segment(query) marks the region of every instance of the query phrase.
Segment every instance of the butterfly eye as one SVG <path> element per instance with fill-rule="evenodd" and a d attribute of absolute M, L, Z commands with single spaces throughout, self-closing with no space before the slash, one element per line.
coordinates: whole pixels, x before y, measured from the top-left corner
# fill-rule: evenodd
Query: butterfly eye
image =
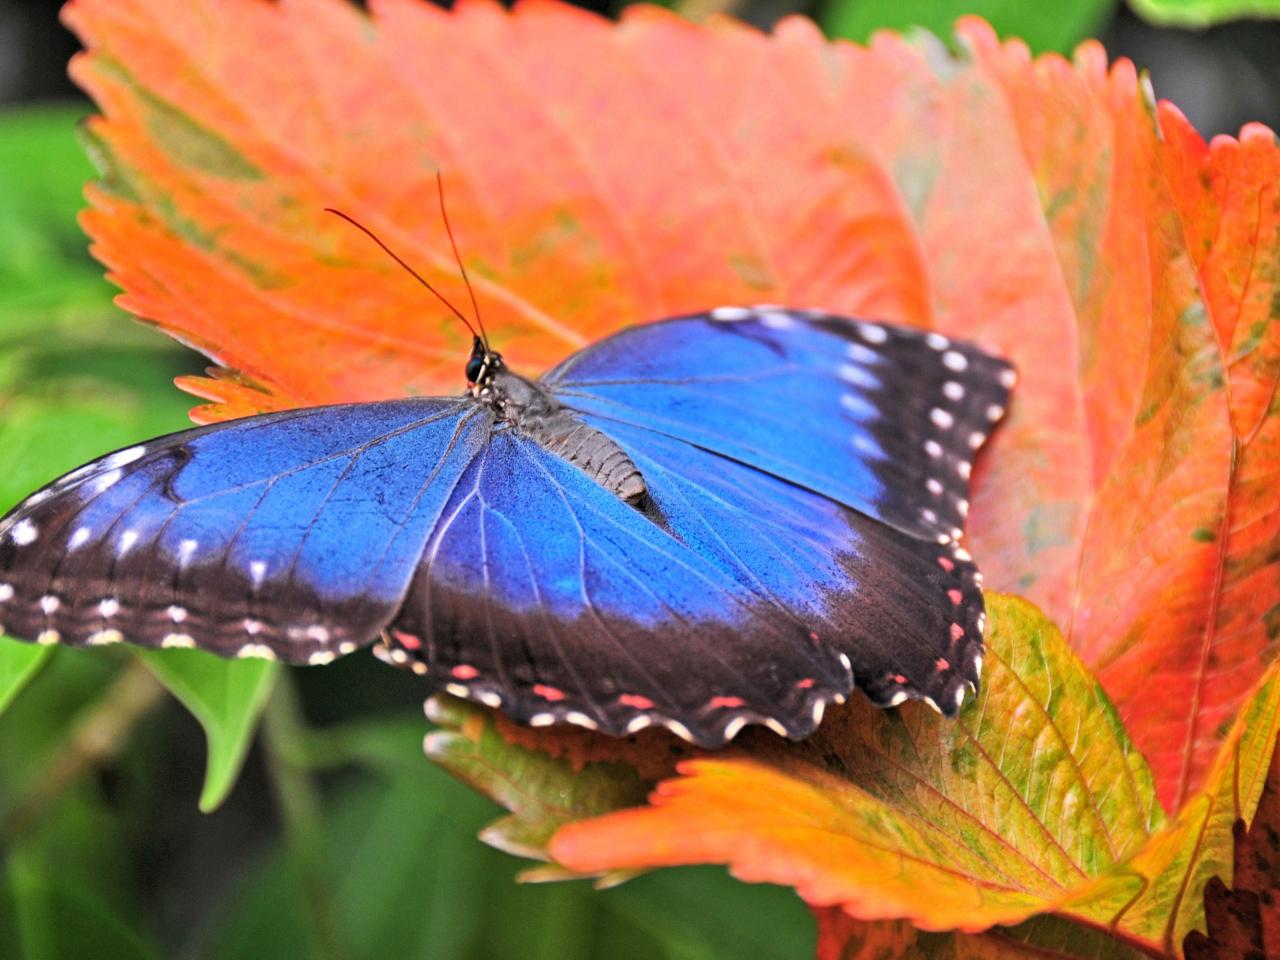
<path fill-rule="evenodd" d="M 466 368 L 466 376 L 469 383 L 477 383 L 481 376 L 485 366 L 485 360 L 483 356 L 473 356 L 469 361 Z"/>

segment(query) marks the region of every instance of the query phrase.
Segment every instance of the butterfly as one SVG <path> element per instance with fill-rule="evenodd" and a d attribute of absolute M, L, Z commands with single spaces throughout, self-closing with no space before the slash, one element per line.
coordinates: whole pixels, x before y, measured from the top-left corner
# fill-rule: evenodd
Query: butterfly
<path fill-rule="evenodd" d="M 97 646 L 122 642 L 320 665 L 365 646 L 449 693 L 495 707 L 531 726 L 567 723 L 624 736 L 656 723 L 701 746 L 722 746 L 749 723 L 802 739 L 856 686 L 880 707 L 918 698 L 953 716 L 980 679 L 984 620 L 981 574 L 961 545 L 973 458 L 1005 411 L 1016 376 L 1007 360 L 942 335 L 809 310 L 732 306 L 629 328 L 576 353 L 536 380 L 516 374 L 491 347 L 471 293 L 478 328 L 369 230 L 335 210 L 359 228 L 448 307 L 473 334 L 462 396 L 400 399 L 289 410 L 188 430 L 109 453 L 38 489 L 0 520 L 0 632 L 39 643 Z"/>
<path fill-rule="evenodd" d="M 923 697 L 950 716 L 980 679 L 984 616 L 980 573 L 961 545 L 973 458 L 1005 410 L 1015 375 L 1005 360 L 941 335 L 827 314 L 770 307 L 722 308 L 627 329 L 578 352 L 535 381 L 521 376 L 476 336 L 463 396 L 401 399 L 291 410 L 189 430 L 110 453 L 32 493 L 0 522 L 0 625 L 10 635 L 42 643 L 200 648 L 222 655 L 321 665 L 376 640 L 382 658 L 420 673 L 437 688 L 499 708 L 528 725 L 568 722 L 620 736 L 659 723 L 703 747 L 723 744 L 747 724 L 762 724 L 789 738 L 805 737 L 856 685 L 878 706 Z"/>

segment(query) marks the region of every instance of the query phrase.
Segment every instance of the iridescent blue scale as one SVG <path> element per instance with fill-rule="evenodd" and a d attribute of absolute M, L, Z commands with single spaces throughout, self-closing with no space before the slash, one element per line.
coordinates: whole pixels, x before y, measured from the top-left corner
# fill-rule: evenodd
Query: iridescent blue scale
<path fill-rule="evenodd" d="M 858 687 L 880 706 L 922 697 L 952 715 L 980 676 L 983 617 L 980 575 L 961 546 L 972 459 L 1006 408 L 1014 372 L 1004 360 L 936 334 L 781 308 L 726 308 L 623 331 L 574 355 L 535 382 L 507 373 L 495 353 L 471 360 L 485 378 L 460 398 L 410 399 L 296 410 L 186 431 L 103 457 L 33 494 L 0 522 L 0 625 L 11 635 L 43 643 L 196 646 L 226 656 L 262 656 L 316 665 L 375 641 L 380 657 L 424 675 L 433 685 L 493 706 L 535 726 L 566 721 L 620 735 L 659 723 L 705 746 L 719 745 L 753 722 L 795 738 L 812 732 L 826 707 Z"/>

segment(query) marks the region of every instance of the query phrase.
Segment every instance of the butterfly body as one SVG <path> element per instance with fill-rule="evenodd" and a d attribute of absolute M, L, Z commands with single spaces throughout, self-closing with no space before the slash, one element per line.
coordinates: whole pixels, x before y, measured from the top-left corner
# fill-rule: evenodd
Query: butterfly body
<path fill-rule="evenodd" d="M 149 646 L 197 646 L 225 656 L 269 656 L 296 663 L 323 663 L 375 640 L 380 655 L 450 691 L 501 708 L 528 724 L 570 722 L 620 735 L 658 722 L 703 745 L 722 744 L 751 722 L 797 738 L 813 731 L 825 707 L 858 687 L 881 706 L 920 697 L 953 714 L 980 674 L 983 613 L 979 574 L 960 545 L 972 458 L 1006 407 L 1013 370 L 997 357 L 937 335 L 781 308 L 729 308 L 625 330 L 576 354 L 537 380 L 524 379 L 479 345 L 467 365 L 469 388 L 463 397 L 406 399 L 289 411 L 191 430 L 109 455 L 37 491 L 0 522 L 0 625 L 20 639 L 88 645 L 127 640 Z"/>

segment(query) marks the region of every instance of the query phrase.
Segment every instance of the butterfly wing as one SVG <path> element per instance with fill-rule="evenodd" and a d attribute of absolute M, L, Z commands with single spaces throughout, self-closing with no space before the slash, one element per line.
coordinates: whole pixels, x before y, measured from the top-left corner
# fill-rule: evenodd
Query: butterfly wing
<path fill-rule="evenodd" d="M 431 541 L 383 655 L 434 679 L 453 693 L 486 702 L 534 724 L 568 721 L 620 735 L 658 721 L 703 745 L 721 744 L 746 723 L 763 723 L 796 738 L 812 732 L 826 704 L 846 696 L 855 682 L 881 705 L 921 696 L 952 714 L 980 673 L 983 609 L 976 568 L 953 539 L 963 518 L 973 433 L 988 430 L 1008 398 L 1007 365 L 971 347 L 928 340 L 922 335 L 843 320 L 773 315 L 728 324 L 701 316 L 635 328 L 575 355 L 545 378 L 559 399 L 623 446 L 645 477 L 652 509 L 637 511 L 526 437 L 499 430 L 486 454 L 472 463 Z M 907 385 L 945 397 L 947 382 L 959 383 L 967 396 L 944 407 L 955 422 L 945 431 Z M 939 495 L 926 481 L 947 470 Z M 948 352 L 964 358 L 965 370 L 954 370 Z"/>
<path fill-rule="evenodd" d="M 939 335 L 819 313 L 767 308 L 730 308 L 626 330 L 570 358 L 543 378 L 560 400 L 624 445 L 651 483 L 657 475 L 684 487 L 683 496 L 722 540 L 739 537 L 733 548 L 750 580 L 772 576 L 767 592 L 781 607 L 822 627 L 814 630 L 852 662 L 858 685 L 878 704 L 922 697 L 952 714 L 980 673 L 984 616 L 980 574 L 959 541 L 967 513 L 972 459 L 1006 409 L 1015 377 L 1011 364 L 974 346 Z M 837 532 L 833 541 L 792 552 L 790 565 L 750 559 L 777 541 L 779 531 L 754 522 L 760 501 L 735 523 L 722 507 L 758 484 L 758 473 L 781 481 L 762 502 L 799 501 L 790 522 L 803 531 L 817 524 Z M 817 582 L 809 573 L 835 561 L 848 580 Z M 841 506 L 836 521 L 824 500 Z"/>
<path fill-rule="evenodd" d="M 671 525 L 661 526 L 534 442 L 511 431 L 497 431 L 485 453 L 470 465 L 430 541 L 401 613 L 389 631 L 387 659 L 411 666 L 454 694 L 502 708 L 516 719 L 537 725 L 566 721 L 618 735 L 658 722 L 703 745 L 722 744 L 747 722 L 764 723 L 795 737 L 812 731 L 826 702 L 843 697 L 853 686 L 848 661 L 811 631 L 812 626 L 740 578 L 739 561 L 681 537 L 706 523 L 701 517 L 679 515 L 678 492 L 665 476 L 653 476 L 651 490 L 671 512 Z M 740 527 L 748 509 L 765 511 L 757 517 L 787 539 L 756 557 L 755 563 L 781 562 L 805 540 L 787 514 L 796 507 L 762 490 L 775 482 L 759 474 L 762 487 L 742 505 L 724 505 Z"/>
<path fill-rule="evenodd" d="M 542 378 L 562 403 L 585 414 L 602 430 L 618 421 L 673 437 L 805 487 L 919 538 L 959 537 L 968 507 L 969 474 L 975 453 L 1005 410 L 1015 373 L 1006 361 L 940 335 L 830 315 L 769 309 L 724 308 L 710 313 L 630 328 L 570 357 Z"/>
<path fill-rule="evenodd" d="M 85 646 L 127 640 L 150 646 L 198 646 L 226 656 L 270 656 L 297 663 L 321 663 L 373 639 L 395 613 L 451 488 L 482 448 L 493 419 L 483 408 L 467 401 L 414 399 L 289 411 L 187 431 L 110 454 L 79 469 L 32 495 L 0 522 L 0 622 L 7 633 L 27 639 Z"/>

